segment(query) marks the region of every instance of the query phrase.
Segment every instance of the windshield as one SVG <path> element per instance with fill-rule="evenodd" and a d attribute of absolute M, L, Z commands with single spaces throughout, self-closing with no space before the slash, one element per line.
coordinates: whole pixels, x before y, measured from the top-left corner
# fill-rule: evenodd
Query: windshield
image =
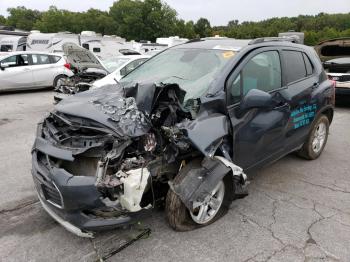
<path fill-rule="evenodd" d="M 131 58 L 125 57 L 113 57 L 111 58 L 110 58 L 103 60 L 102 61 L 103 64 L 109 72 L 113 72 L 129 61 L 131 60 Z"/>
<path fill-rule="evenodd" d="M 150 82 L 166 84 L 178 84 L 180 88 L 187 92 L 183 102 L 185 105 L 187 100 L 199 98 L 202 95 L 207 91 L 210 85 L 217 75 L 225 66 L 236 53 L 232 51 L 211 49 L 185 49 L 180 48 L 176 49 L 169 49 L 147 61 L 122 79 L 120 83 L 129 83 Z"/>

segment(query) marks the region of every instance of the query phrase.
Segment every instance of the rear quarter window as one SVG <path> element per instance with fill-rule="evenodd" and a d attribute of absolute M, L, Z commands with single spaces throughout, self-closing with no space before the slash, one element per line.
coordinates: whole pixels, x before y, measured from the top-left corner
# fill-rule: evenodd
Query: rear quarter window
<path fill-rule="evenodd" d="M 284 60 L 285 64 L 285 69 L 286 73 L 287 83 L 291 83 L 297 81 L 306 77 L 307 75 L 306 69 L 303 56 L 303 53 L 298 51 L 283 51 Z"/>
<path fill-rule="evenodd" d="M 61 60 L 61 57 L 59 56 L 52 56 L 50 57 L 52 62 L 52 63 L 56 63 Z"/>
<path fill-rule="evenodd" d="M 305 63 L 307 76 L 312 75 L 313 73 L 313 68 L 314 68 L 308 56 L 304 53 L 303 54 L 304 61 Z"/>

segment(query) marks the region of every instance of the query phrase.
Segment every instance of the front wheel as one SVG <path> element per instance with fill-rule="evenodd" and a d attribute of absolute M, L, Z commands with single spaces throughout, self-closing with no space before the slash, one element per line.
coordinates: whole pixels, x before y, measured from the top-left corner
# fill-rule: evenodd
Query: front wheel
<path fill-rule="evenodd" d="M 211 224 L 226 214 L 229 207 L 232 201 L 234 192 L 232 179 L 232 175 L 228 174 L 218 183 L 210 193 L 204 202 L 200 203 L 196 202 L 193 205 L 193 211 L 188 210 L 181 200 L 179 196 L 174 193 L 170 188 L 166 198 L 166 214 L 168 222 L 173 229 L 177 231 L 187 231 Z M 202 168 L 198 159 L 186 165 L 179 173 L 174 180 L 175 183 L 179 183 L 187 174 L 192 169 Z"/>
<path fill-rule="evenodd" d="M 309 160 L 313 160 L 318 158 L 320 156 L 324 149 L 328 139 L 329 131 L 329 121 L 326 115 L 321 115 L 316 121 L 308 137 L 306 142 L 298 153 L 299 155 L 300 156 Z"/>

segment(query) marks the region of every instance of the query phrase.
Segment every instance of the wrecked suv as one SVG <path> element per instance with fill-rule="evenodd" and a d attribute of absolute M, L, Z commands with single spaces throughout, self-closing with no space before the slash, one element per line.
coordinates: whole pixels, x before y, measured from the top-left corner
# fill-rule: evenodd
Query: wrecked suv
<path fill-rule="evenodd" d="M 224 215 L 233 200 L 247 195 L 247 171 L 272 162 L 294 151 L 308 159 L 318 159 L 326 144 L 329 127 L 333 116 L 334 88 L 324 73 L 321 62 L 312 48 L 278 39 L 237 40 L 229 39 L 202 39 L 171 48 L 152 58 L 123 78 L 119 84 L 81 93 L 64 100 L 38 125 L 36 138 L 32 152 L 32 173 L 41 204 L 48 213 L 68 230 L 82 236 L 91 237 L 96 230 L 113 228 L 133 222 L 156 206 L 164 204 L 169 225 L 179 231 L 189 230 L 210 224 Z"/>

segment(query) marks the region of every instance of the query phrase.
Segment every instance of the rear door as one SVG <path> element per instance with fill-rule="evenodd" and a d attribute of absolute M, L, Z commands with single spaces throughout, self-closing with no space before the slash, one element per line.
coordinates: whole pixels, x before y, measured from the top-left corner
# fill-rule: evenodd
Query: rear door
<path fill-rule="evenodd" d="M 2 67 L 5 67 L 0 72 L 0 90 L 6 90 L 23 89 L 33 87 L 33 73 L 31 70 L 30 65 L 29 54 L 22 54 L 20 55 L 15 55 L 4 59 L 0 62 Z"/>
<path fill-rule="evenodd" d="M 286 142 L 286 133 L 288 121 L 291 112 L 287 98 L 282 92 L 286 87 L 282 75 L 281 50 L 277 48 L 260 48 L 250 53 L 240 64 L 228 79 L 226 88 L 228 95 L 228 110 L 232 125 L 233 153 L 233 162 L 245 169 L 252 168 L 264 163 L 278 158 L 283 155 Z M 251 89 L 258 89 L 270 93 L 274 98 L 274 102 L 269 109 L 252 109 L 243 115 L 240 114 L 239 104 L 242 99 Z"/>
<path fill-rule="evenodd" d="M 33 54 L 31 55 L 32 59 L 32 66 L 34 81 L 36 86 L 41 87 L 48 87 L 53 85 L 54 79 L 57 75 L 57 66 L 55 66 L 55 64 L 51 62 L 50 56 L 45 54 Z"/>
<path fill-rule="evenodd" d="M 319 78 L 315 72 L 315 68 L 307 54 L 302 50 L 289 48 L 282 50 L 283 66 L 284 77 L 286 81 L 287 87 L 284 91 L 285 95 L 289 97 L 291 109 L 291 115 L 288 122 L 287 141 L 286 148 L 290 151 L 303 144 L 310 130 L 310 126 L 315 117 L 317 110 L 317 100 L 312 97 L 313 92 L 320 85 Z"/>

